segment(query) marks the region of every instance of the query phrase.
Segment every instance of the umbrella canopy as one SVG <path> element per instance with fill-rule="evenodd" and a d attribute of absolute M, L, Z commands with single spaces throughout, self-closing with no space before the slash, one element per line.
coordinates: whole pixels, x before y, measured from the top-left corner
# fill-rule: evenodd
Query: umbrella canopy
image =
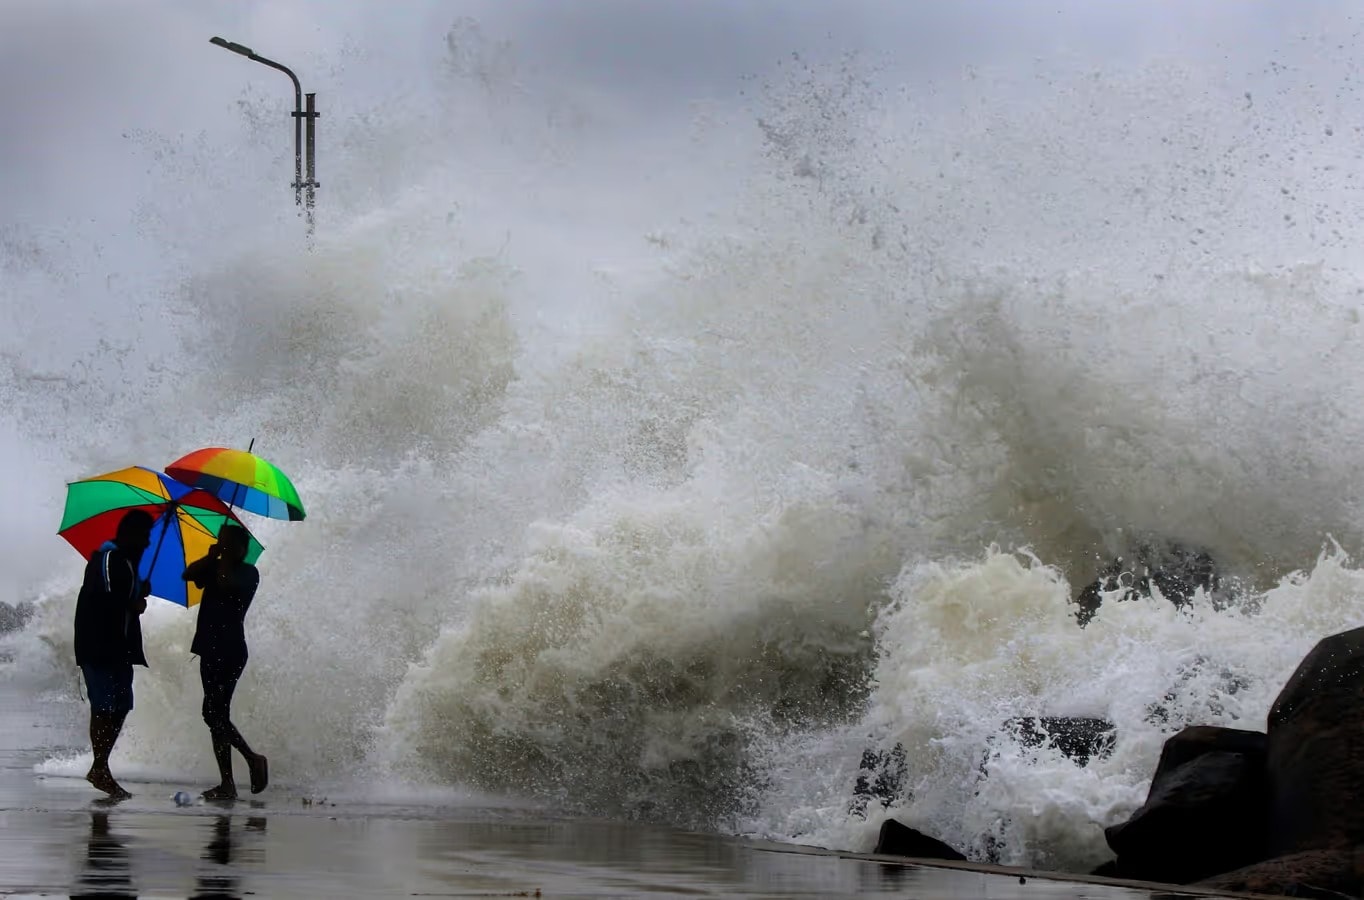
<path fill-rule="evenodd" d="M 86 560 L 107 540 L 113 540 L 122 517 L 130 510 L 142 509 L 154 518 L 149 547 L 142 556 L 138 576 L 150 583 L 153 595 L 187 607 L 198 605 L 203 590 L 181 579 L 185 565 L 205 555 L 225 523 L 242 524 L 224 503 L 206 491 L 194 489 L 151 469 L 137 466 L 70 483 L 60 533 Z M 247 562 L 256 562 L 264 548 L 250 535 Z"/>
<path fill-rule="evenodd" d="M 166 467 L 165 472 L 185 484 L 208 491 L 231 506 L 268 517 L 290 521 L 302 521 L 306 514 L 297 492 L 289 478 L 276 466 L 251 452 L 224 448 L 211 447 L 194 451 Z"/>

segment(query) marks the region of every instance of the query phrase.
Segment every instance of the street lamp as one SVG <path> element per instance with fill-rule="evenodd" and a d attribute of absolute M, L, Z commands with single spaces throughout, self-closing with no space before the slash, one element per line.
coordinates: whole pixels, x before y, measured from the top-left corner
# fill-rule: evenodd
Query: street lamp
<path fill-rule="evenodd" d="M 293 185 L 296 197 L 296 205 L 304 206 L 308 233 L 311 237 L 314 227 L 314 190 L 320 186 L 315 178 L 315 121 L 319 115 L 315 109 L 315 93 L 307 93 L 306 98 L 306 110 L 299 80 L 291 70 L 282 64 L 258 55 L 249 47 L 214 36 L 209 41 L 213 44 L 285 73 L 292 81 L 295 92 L 295 109 L 293 113 L 295 128 L 295 179 Z M 304 177 L 304 151 L 301 133 L 303 120 L 306 120 L 306 181 Z"/>

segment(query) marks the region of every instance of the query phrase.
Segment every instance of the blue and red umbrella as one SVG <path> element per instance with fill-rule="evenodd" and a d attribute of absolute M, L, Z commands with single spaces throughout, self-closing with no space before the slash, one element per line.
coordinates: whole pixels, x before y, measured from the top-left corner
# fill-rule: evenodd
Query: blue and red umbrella
<path fill-rule="evenodd" d="M 243 525 L 228 506 L 208 491 L 193 488 L 152 469 L 136 466 L 70 483 L 59 533 L 87 560 L 106 541 L 114 539 L 119 522 L 129 510 L 142 509 L 154 518 L 150 544 L 140 563 L 139 576 L 150 584 L 151 594 L 186 607 L 198 605 L 203 591 L 181 577 L 187 564 L 205 556 L 224 524 Z M 249 545 L 246 561 L 256 562 L 264 548 L 248 531 Z"/>

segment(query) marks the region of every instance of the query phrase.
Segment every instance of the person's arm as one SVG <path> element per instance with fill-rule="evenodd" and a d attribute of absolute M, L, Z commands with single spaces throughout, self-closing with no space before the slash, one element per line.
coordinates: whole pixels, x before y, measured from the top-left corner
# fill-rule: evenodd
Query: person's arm
<path fill-rule="evenodd" d="M 182 575 L 183 580 L 192 582 L 201 589 L 205 587 L 209 581 L 212 573 L 212 568 L 218 559 L 218 545 L 214 544 L 204 557 L 190 564 L 184 571 Z"/>

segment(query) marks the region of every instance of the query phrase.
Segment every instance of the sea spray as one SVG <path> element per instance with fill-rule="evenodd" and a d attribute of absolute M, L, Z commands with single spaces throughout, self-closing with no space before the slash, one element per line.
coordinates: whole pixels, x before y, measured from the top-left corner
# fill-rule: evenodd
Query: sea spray
<path fill-rule="evenodd" d="M 1353 626 L 1352 607 L 1364 584 L 1361 573 L 1337 546 L 1328 544 L 1310 570 L 1291 574 L 1265 593 L 1240 595 L 1229 606 L 1201 592 L 1181 611 L 1159 596 L 1123 601 L 1119 590 L 1107 593 L 1099 615 L 1083 630 L 1075 624 L 1070 585 L 1031 555 L 992 551 L 979 560 L 919 565 L 903 571 L 876 626 L 878 657 L 867 715 L 854 725 L 767 749 L 783 778 L 770 789 L 778 805 L 764 808 L 744 826 L 756 834 L 784 833 L 818 845 L 868 844 L 881 818 L 895 816 L 983 859 L 1072 870 L 1091 868 L 1109 856 L 1101 830 L 1141 805 L 1164 738 L 1190 723 L 1258 729 L 1285 679 L 1320 636 Z M 1025 746 L 1002 725 L 1010 718 L 1043 715 L 1098 716 L 1116 724 L 1114 752 L 1079 764 L 1053 748 Z M 886 748 L 903 745 L 909 769 L 904 792 L 884 809 L 874 802 L 866 819 L 849 811 L 856 766 L 849 753 L 859 747 Z M 806 785 L 799 805 L 792 804 L 793 785 Z"/>
<path fill-rule="evenodd" d="M 1029 66 L 908 74 L 883 61 L 787 62 L 748 84 L 750 94 L 647 119 L 545 70 L 467 24 L 382 62 L 402 72 L 393 83 L 353 44 L 335 58 L 317 246 L 308 254 L 282 187 L 288 154 L 260 148 L 269 116 L 286 119 L 285 103 L 249 90 L 211 138 L 135 131 L 104 148 L 111 193 L 91 192 L 93 223 L 4 230 L 5 325 L 0 351 L 6 462 L 32 477 L 4 518 L 7 589 L 44 607 L 12 644 L 19 675 L 74 699 L 68 632 L 79 562 L 27 539 L 35 521 L 57 521 L 63 479 L 250 439 L 292 475 L 312 513 L 302 526 L 260 522 L 263 587 L 246 625 L 253 655 L 233 710 L 287 784 L 390 776 L 485 788 L 565 807 L 868 850 L 880 818 L 893 814 L 977 855 L 1078 869 L 1102 860 L 1101 829 L 1138 804 L 1164 735 L 1188 721 L 1256 726 L 1283 676 L 1322 633 L 1348 625 L 1359 588 L 1356 383 L 1361 379 L 1352 158 L 1341 123 L 1359 118 L 1352 88 L 1325 96 L 1315 83 L 1343 85 L 1356 63 L 1327 47 L 1316 75 L 1264 61 Z M 158 606 L 146 621 L 152 670 L 138 673 L 138 705 L 119 748 L 140 771 L 172 777 L 209 770 L 186 612 Z M 1115 601 L 1080 631 L 1067 603 L 1101 565 L 1147 541 L 1170 539 L 1206 548 L 1244 587 L 1177 611 L 1159 598 Z M 1051 752 L 1017 746 L 997 728 L 1009 716 L 1105 715 L 1118 726 L 1114 754 L 1081 768 Z M 863 749 L 906 746 L 910 799 L 856 817 L 848 804 Z M 1327 533 L 1341 542 L 1314 562 Z"/>

